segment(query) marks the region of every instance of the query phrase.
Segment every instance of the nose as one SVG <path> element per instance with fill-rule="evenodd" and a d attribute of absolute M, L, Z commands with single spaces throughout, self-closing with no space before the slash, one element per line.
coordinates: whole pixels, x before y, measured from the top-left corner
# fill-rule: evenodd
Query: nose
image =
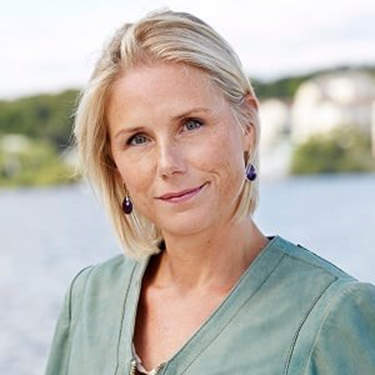
<path fill-rule="evenodd" d="M 178 144 L 174 142 L 169 141 L 159 145 L 158 166 L 159 175 L 164 178 L 167 178 L 176 175 L 185 173 L 186 169 L 186 161 L 183 154 L 183 150 L 181 148 Z"/>

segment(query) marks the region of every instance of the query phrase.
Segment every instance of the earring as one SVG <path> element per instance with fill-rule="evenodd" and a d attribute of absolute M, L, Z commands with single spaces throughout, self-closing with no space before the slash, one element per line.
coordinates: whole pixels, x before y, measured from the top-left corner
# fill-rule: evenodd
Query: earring
<path fill-rule="evenodd" d="M 129 195 L 128 195 L 126 186 L 124 182 L 122 182 L 123 188 L 125 192 L 125 196 L 123 201 L 122 204 L 122 208 L 123 212 L 127 215 L 131 214 L 131 213 L 133 209 L 133 204 L 131 200 Z"/>
<path fill-rule="evenodd" d="M 131 214 L 131 213 L 133 209 L 133 205 L 131 200 L 129 196 L 127 195 L 126 195 L 122 203 L 122 209 L 124 213 L 128 215 Z"/>
<path fill-rule="evenodd" d="M 246 179 L 251 182 L 252 182 L 256 179 L 257 175 L 256 169 L 254 165 L 253 164 L 249 164 L 246 168 Z"/>

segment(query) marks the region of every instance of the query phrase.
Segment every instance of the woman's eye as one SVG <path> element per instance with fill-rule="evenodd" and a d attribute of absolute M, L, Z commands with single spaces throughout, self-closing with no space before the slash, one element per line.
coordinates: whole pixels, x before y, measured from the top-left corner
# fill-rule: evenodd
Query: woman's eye
<path fill-rule="evenodd" d="M 149 139 L 145 136 L 141 134 L 137 134 L 133 136 L 127 141 L 128 146 L 129 145 L 140 145 L 146 143 L 148 140 Z"/>
<path fill-rule="evenodd" d="M 200 120 L 194 119 L 190 119 L 186 121 L 185 121 L 184 125 L 186 130 L 193 130 L 201 127 L 203 124 Z"/>

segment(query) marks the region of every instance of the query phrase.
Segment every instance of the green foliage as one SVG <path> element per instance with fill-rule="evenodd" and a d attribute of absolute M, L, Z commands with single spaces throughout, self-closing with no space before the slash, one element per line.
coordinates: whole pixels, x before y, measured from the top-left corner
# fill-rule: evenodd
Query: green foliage
<path fill-rule="evenodd" d="M 73 90 L 69 90 L 56 95 L 43 95 L 24 98 L 13 101 L 0 101 L 0 134 L 23 134 L 33 139 L 40 139 L 47 140 L 53 143 L 57 149 L 64 149 L 69 145 L 72 126 L 74 109 L 78 91 Z"/>
<path fill-rule="evenodd" d="M 302 76 L 298 77 L 285 78 L 278 80 L 272 82 L 266 83 L 259 81 L 253 80 L 253 85 L 257 96 L 262 100 L 270 97 L 284 99 L 292 99 L 301 83 L 311 77 L 307 76 Z"/>
<path fill-rule="evenodd" d="M 72 168 L 62 161 L 59 154 L 69 146 L 76 102 L 78 95 L 78 90 L 69 90 L 56 95 L 41 95 L 23 98 L 12 101 L 0 101 L 0 137 L 11 134 L 23 137 L 28 145 L 15 152 L 0 148 L 0 186 L 12 186 L 49 185 L 73 182 L 76 178 L 73 174 Z"/>
<path fill-rule="evenodd" d="M 291 170 L 292 174 L 308 174 L 325 173 L 348 172 L 362 172 L 375 170 L 375 160 L 371 154 L 371 144 L 370 139 L 350 126 L 343 126 L 332 131 L 326 134 L 313 136 L 306 142 L 296 147 L 293 154 Z"/>
<path fill-rule="evenodd" d="M 64 163 L 51 143 L 42 140 L 36 141 L 26 140 L 25 144 L 17 150 L 6 150 L 6 147 L 0 148 L 0 187 L 23 186 L 33 186 L 61 184 L 74 182 L 78 177 L 74 174 L 73 168 Z"/>

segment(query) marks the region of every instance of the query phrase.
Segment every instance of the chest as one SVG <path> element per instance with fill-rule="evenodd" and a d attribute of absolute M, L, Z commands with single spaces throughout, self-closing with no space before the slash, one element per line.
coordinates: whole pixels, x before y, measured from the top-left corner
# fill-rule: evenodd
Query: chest
<path fill-rule="evenodd" d="M 171 295 L 154 293 L 145 291 L 141 296 L 138 307 L 134 337 L 134 342 L 137 353 L 140 357 L 144 366 L 148 369 L 154 368 L 173 357 L 175 353 L 185 345 L 204 324 L 218 307 L 225 297 L 225 294 L 218 294 L 208 293 L 195 296 L 187 296 L 179 297 Z"/>

